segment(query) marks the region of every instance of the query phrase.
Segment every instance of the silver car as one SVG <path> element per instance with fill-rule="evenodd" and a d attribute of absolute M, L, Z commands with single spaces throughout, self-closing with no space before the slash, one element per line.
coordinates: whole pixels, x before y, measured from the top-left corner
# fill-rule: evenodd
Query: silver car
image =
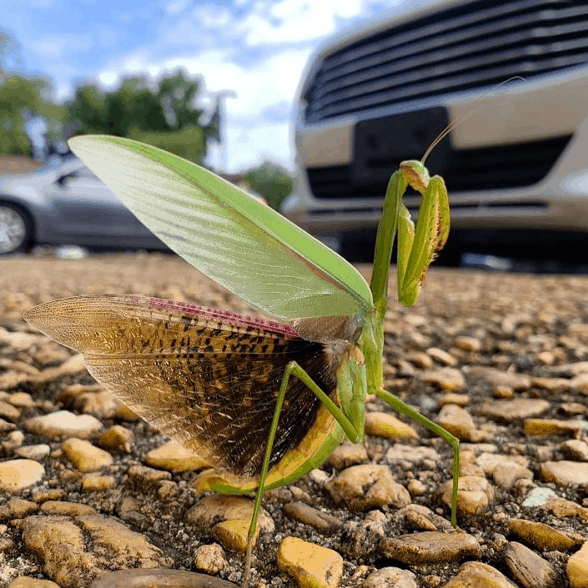
<path fill-rule="evenodd" d="M 35 244 L 60 245 L 75 245 L 92 248 L 169 250 L 160 240 L 137 220 L 108 187 L 78 159 L 73 156 L 54 165 L 46 165 L 26 175 L 0 176 L 0 254 L 28 251 Z"/>
<path fill-rule="evenodd" d="M 445 178 L 450 196 L 452 230 L 448 246 L 476 250 L 496 250 L 522 256 L 542 248 L 549 255 L 559 243 L 584 258 L 588 236 L 588 1 L 488 0 L 435 0 L 426 3 L 409 1 L 328 39 L 309 60 L 298 89 L 292 118 L 296 157 L 295 189 L 280 209 L 287 217 L 317 236 L 343 239 L 343 251 L 352 250 L 354 231 L 358 238 L 375 234 L 388 178 L 403 159 L 420 159 L 431 142 L 447 125 L 460 121 L 427 159 L 428 170 Z M 407 193 L 406 204 L 415 213 L 420 197 Z M 525 79 L 497 86 L 515 75 Z M 584 245 L 572 248 L 572 240 Z"/>

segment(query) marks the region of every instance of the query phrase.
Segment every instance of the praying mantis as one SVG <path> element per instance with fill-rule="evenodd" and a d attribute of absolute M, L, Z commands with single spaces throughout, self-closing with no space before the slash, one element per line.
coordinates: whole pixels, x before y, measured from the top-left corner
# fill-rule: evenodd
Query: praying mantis
<path fill-rule="evenodd" d="M 368 394 L 377 396 L 398 412 L 423 425 L 446 441 L 453 449 L 453 485 L 451 521 L 455 529 L 459 467 L 459 440 L 383 388 L 384 320 L 387 308 L 389 270 L 394 242 L 398 234 L 397 287 L 399 301 L 407 307 L 414 304 L 430 263 L 447 240 L 449 229 L 448 195 L 442 178 L 430 176 L 422 161 L 405 161 L 389 180 L 378 230 L 372 278 L 369 285 L 351 264 L 288 220 L 209 171 L 160 149 L 115 136 L 80 136 L 70 140 L 71 149 L 115 192 L 129 209 L 168 246 L 196 268 L 272 318 L 265 320 L 190 304 L 133 296 L 82 296 L 51 301 L 31 309 L 23 316 L 29 323 L 66 346 L 83 353 L 90 374 L 146 420 L 214 465 L 216 470 L 205 487 L 223 493 L 255 493 L 242 581 L 243 588 L 249 583 L 258 518 L 264 491 L 291 483 L 320 465 L 344 438 L 356 443 L 364 441 L 364 405 Z M 402 198 L 409 184 L 422 195 L 416 228 Z"/>

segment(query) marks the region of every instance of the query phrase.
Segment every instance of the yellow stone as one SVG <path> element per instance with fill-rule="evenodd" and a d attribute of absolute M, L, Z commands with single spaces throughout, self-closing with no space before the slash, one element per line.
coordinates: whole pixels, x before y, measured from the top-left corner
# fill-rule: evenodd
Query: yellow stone
<path fill-rule="evenodd" d="M 573 588 L 588 588 L 588 542 L 585 542 L 580 550 L 570 557 L 566 569 L 567 575 Z"/>
<path fill-rule="evenodd" d="M 330 549 L 310 543 L 294 537 L 287 537 L 281 542 L 277 557 L 278 566 L 281 572 L 292 576 L 300 588 L 337 588 L 340 584 L 343 572 L 343 558 L 336 552 Z"/>
<path fill-rule="evenodd" d="M 79 471 L 84 473 L 97 471 L 112 464 L 113 460 L 112 456 L 107 452 L 97 447 L 85 440 L 73 437 L 67 439 L 62 443 L 61 447 L 67 458 Z"/>
<path fill-rule="evenodd" d="M 245 553 L 247 549 L 248 535 L 248 530 L 252 519 L 235 519 L 221 522 L 213 527 L 213 534 L 221 543 L 225 548 L 240 553 Z M 259 532 L 259 525 L 256 530 L 256 539 Z"/>
<path fill-rule="evenodd" d="M 367 412 L 365 420 L 365 430 L 367 434 L 377 436 L 393 439 L 400 439 L 417 438 L 418 436 L 414 428 L 400 420 L 392 414 L 380 412 Z"/>
<path fill-rule="evenodd" d="M 148 452 L 145 456 L 145 462 L 149 465 L 153 467 L 161 468 L 175 472 L 180 472 L 191 471 L 210 467 L 211 464 L 200 456 L 187 449 L 182 445 L 174 441 L 168 441 L 162 445 Z"/>

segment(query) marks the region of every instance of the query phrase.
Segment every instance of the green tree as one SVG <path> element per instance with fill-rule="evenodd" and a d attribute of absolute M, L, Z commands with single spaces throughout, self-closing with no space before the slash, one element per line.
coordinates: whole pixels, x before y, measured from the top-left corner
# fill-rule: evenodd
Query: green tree
<path fill-rule="evenodd" d="M 244 180 L 251 189 L 264 197 L 272 208 L 278 210 L 282 202 L 291 192 L 293 188 L 293 179 L 285 170 L 274 164 L 266 162 L 257 168 L 248 171 L 244 176 Z"/>
<path fill-rule="evenodd" d="M 41 78 L 30 79 L 17 75 L 4 74 L 4 79 L 0 86 L 0 154 L 20 154 L 31 155 L 31 146 L 30 141 L 25 131 L 25 123 L 27 118 L 39 115 L 45 118 L 48 124 L 48 131 L 50 135 L 60 136 L 62 127 L 62 122 L 65 117 L 65 110 L 61 107 L 54 104 L 44 97 L 50 95 L 51 84 L 49 80 Z"/>
<path fill-rule="evenodd" d="M 51 99 L 52 81 L 46 77 L 29 77 L 18 73 L 22 68 L 21 48 L 19 43 L 6 31 L 0 29 L 0 154 L 21 154 L 30 155 L 32 150 L 30 140 L 25 131 L 25 125 L 27 120 L 36 116 L 42 116 L 47 123 L 47 133 L 52 140 L 62 136 L 65 113 L 64 108 L 53 103 Z"/>
<path fill-rule="evenodd" d="M 78 88 L 74 99 L 68 106 L 70 122 L 76 126 L 75 134 L 86 134 L 91 133 L 110 134 L 135 139 L 167 150 L 200 164 L 206 154 L 207 143 L 213 136 L 213 129 L 207 129 L 200 122 L 202 111 L 195 106 L 200 87 L 200 79 L 191 79 L 180 69 L 154 84 L 145 76 L 126 78 L 117 89 L 111 92 L 104 92 L 94 85 L 85 85 Z"/>

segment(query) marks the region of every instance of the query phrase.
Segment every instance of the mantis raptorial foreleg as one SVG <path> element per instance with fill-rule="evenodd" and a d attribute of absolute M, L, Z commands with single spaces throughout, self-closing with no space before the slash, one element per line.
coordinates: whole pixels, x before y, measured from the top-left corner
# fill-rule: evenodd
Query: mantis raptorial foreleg
<path fill-rule="evenodd" d="M 381 366 L 380 362 L 383 355 L 384 335 L 383 327 L 387 306 L 388 271 L 395 236 L 398 232 L 397 252 L 397 289 L 399 301 L 406 306 L 411 306 L 416 302 L 419 287 L 435 255 L 446 243 L 449 232 L 449 205 L 447 193 L 443 179 L 438 176 L 430 178 L 427 170 L 420 161 L 407 161 L 400 164 L 400 169 L 392 175 L 389 181 L 381 221 L 378 229 L 372 281 L 370 285 L 378 318 L 375 322 L 377 329 L 374 334 L 375 346 L 372 357 L 368 346 L 365 351 L 367 363 Z M 443 428 L 422 415 L 395 396 L 384 390 L 381 373 L 377 376 L 378 384 L 374 393 L 397 411 L 421 424 L 439 436 L 451 446 L 454 456 L 451 524 L 457 529 L 457 502 L 459 467 L 459 440 Z M 409 184 L 422 195 L 416 228 L 403 201 L 404 194 Z"/>

